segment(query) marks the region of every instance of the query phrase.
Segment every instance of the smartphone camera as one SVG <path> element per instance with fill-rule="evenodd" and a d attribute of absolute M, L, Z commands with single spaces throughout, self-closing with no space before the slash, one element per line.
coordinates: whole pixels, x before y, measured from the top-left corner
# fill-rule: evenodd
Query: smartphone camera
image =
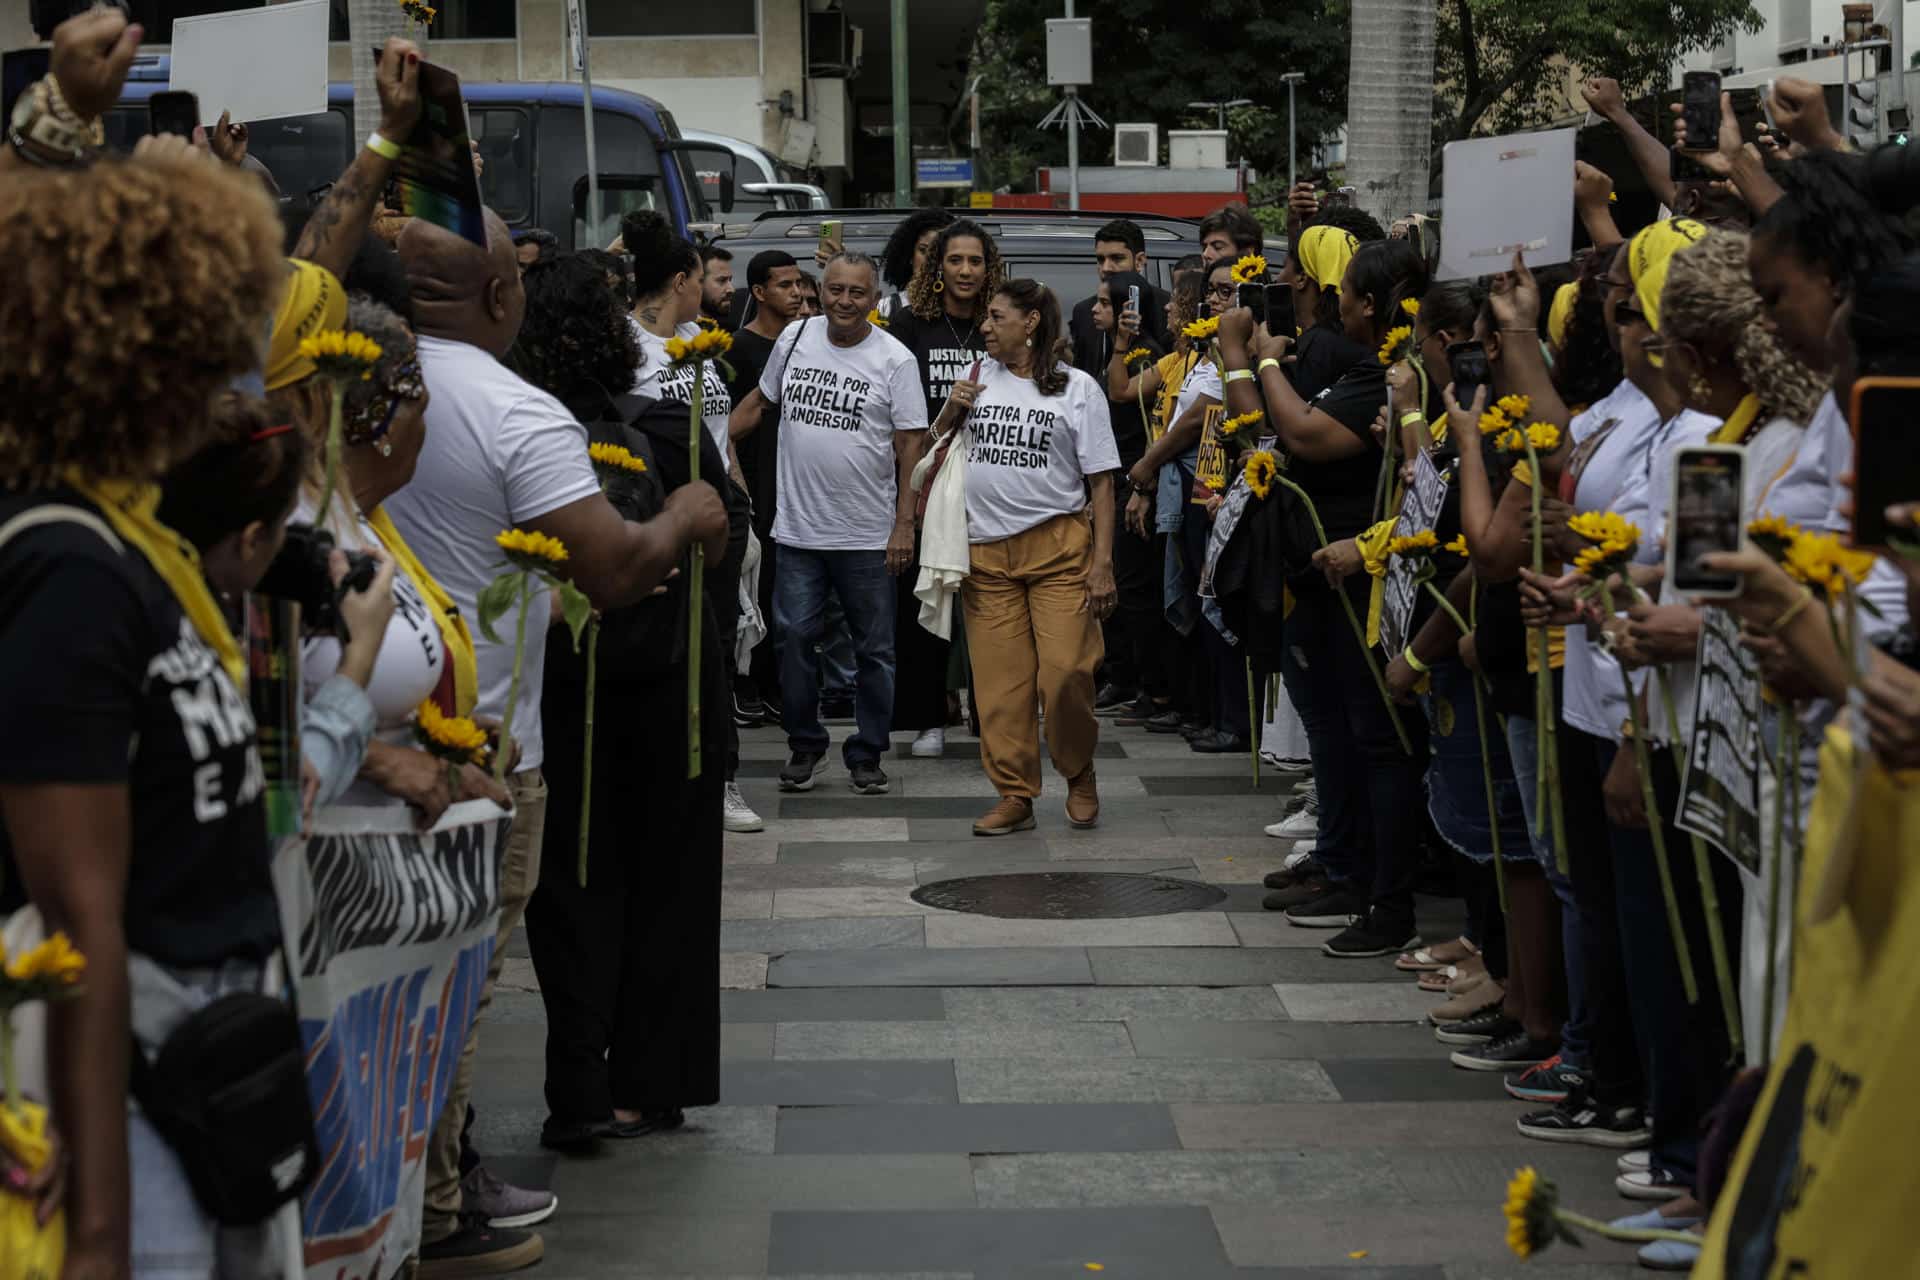
<path fill-rule="evenodd" d="M 1471 410 L 1475 397 L 1481 388 L 1490 385 L 1490 366 L 1486 352 L 1481 343 L 1473 341 L 1448 344 L 1446 349 L 1453 392 L 1456 401 L 1463 410 Z"/>
<path fill-rule="evenodd" d="M 1251 310 L 1256 325 L 1265 324 L 1268 318 L 1267 297 L 1267 286 L 1257 283 L 1243 283 L 1238 286 L 1237 299 L 1238 306 Z"/>
<path fill-rule="evenodd" d="M 1682 120 L 1684 128 L 1682 148 L 1692 151 L 1709 152 L 1717 149 L 1721 120 L 1721 81 L 1718 73 L 1710 71 L 1691 71 L 1684 74 L 1682 89 Z"/>
<path fill-rule="evenodd" d="M 1743 486 L 1745 451 L 1739 446 L 1709 446 L 1679 450 L 1675 460 L 1670 529 L 1670 583 L 1676 591 L 1689 596 L 1724 597 L 1738 595 L 1743 588 L 1743 575 L 1709 570 L 1700 563 L 1708 554 L 1739 551 L 1743 537 Z"/>

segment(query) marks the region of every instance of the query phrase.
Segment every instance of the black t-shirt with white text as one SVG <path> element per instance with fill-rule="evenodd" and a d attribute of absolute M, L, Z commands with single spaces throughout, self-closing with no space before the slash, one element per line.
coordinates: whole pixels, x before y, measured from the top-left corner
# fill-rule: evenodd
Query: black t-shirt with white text
<path fill-rule="evenodd" d="M 966 378 L 976 362 L 984 361 L 985 341 L 977 323 L 955 319 L 943 313 L 932 320 L 922 320 L 908 308 L 900 307 L 891 318 L 888 332 L 913 353 L 926 397 L 928 422 L 936 418 L 950 396 L 953 384 Z"/>
<path fill-rule="evenodd" d="M 763 413 L 759 425 L 751 434 L 735 443 L 735 450 L 753 504 L 755 529 L 764 538 L 769 536 L 775 512 L 779 411 L 770 407 Z M 727 384 L 734 405 L 739 406 L 758 385 L 775 341 L 743 327 L 732 334 L 732 345 L 727 358 L 735 376 Z"/>
<path fill-rule="evenodd" d="M 1337 331 L 1322 325 L 1315 325 L 1301 333 L 1295 346 L 1295 362 L 1288 368 L 1295 387 L 1301 397 L 1310 401 L 1356 366 L 1374 358 L 1376 354 Z"/>
<path fill-rule="evenodd" d="M 1310 462 L 1296 458 L 1289 464 L 1289 476 L 1313 498 L 1330 542 L 1361 534 L 1371 523 L 1382 453 L 1372 434 L 1372 424 L 1386 399 L 1385 368 L 1374 361 L 1361 361 L 1310 401 L 1311 407 L 1338 420 L 1366 446 L 1359 453 L 1328 462 Z"/>
<path fill-rule="evenodd" d="M 0 741 L 0 784 L 123 784 L 129 789 L 131 844 L 123 915 L 128 947 L 164 965 L 186 968 L 212 967 L 230 959 L 262 959 L 279 944 L 281 929 L 273 891 L 254 718 L 248 704 L 163 580 L 136 551 L 119 551 L 87 526 L 61 520 L 25 528 L 0 546 L 0 720 L 9 730 Z M 9 835 L 0 824 L 0 915 L 24 903 L 25 894 Z M 95 510 L 72 495 L 0 496 L 0 526 L 50 501 Z"/>

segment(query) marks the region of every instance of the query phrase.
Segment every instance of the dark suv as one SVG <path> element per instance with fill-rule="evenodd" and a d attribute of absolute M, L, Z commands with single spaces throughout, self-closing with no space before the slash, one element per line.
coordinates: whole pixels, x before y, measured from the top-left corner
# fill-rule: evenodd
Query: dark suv
<path fill-rule="evenodd" d="M 1098 280 L 1094 261 L 1094 233 L 1114 218 L 1128 218 L 1142 229 L 1149 259 L 1146 274 L 1159 288 L 1169 288 L 1172 265 L 1182 256 L 1199 253 L 1198 221 L 1161 215 L 1057 210 L 957 209 L 952 212 L 980 223 L 996 240 L 1010 277 L 1033 277 L 1048 285 L 1067 309 L 1093 293 Z M 720 225 L 710 239 L 733 255 L 736 280 L 743 293 L 745 266 L 757 252 L 783 248 L 811 273 L 822 222 L 840 221 L 843 246 L 879 258 L 902 214 L 892 209 L 769 211 L 751 222 Z M 1276 270 L 1285 254 L 1285 240 L 1268 240 L 1266 256 Z"/>

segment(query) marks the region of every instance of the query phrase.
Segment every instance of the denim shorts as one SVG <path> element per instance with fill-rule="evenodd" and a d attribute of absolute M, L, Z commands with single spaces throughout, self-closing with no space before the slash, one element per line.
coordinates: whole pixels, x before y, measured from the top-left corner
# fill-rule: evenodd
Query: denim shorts
<path fill-rule="evenodd" d="M 1453 849 L 1474 862 L 1485 863 L 1493 860 L 1492 825 L 1489 819 L 1482 757 L 1475 710 L 1472 673 L 1460 662 L 1446 662 L 1433 667 L 1430 692 L 1421 699 L 1429 721 L 1431 750 L 1428 772 L 1429 812 L 1439 833 Z M 1518 783 L 1506 742 L 1490 707 L 1486 714 L 1502 859 L 1533 859 Z"/>

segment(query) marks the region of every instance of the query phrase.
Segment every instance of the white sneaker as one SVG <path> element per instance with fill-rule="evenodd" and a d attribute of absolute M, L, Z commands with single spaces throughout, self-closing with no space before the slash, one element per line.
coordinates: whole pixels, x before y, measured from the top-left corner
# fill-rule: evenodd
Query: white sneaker
<path fill-rule="evenodd" d="M 944 755 L 945 737 L 944 728 L 937 727 L 926 730 L 917 736 L 911 747 L 911 755 L 916 758 L 940 758 Z"/>
<path fill-rule="evenodd" d="M 1645 1148 L 1626 1152 L 1617 1158 L 1616 1165 L 1619 1174 L 1648 1170 L 1651 1166 L 1651 1151 Z"/>
<path fill-rule="evenodd" d="M 1310 839 L 1318 834 L 1318 804 L 1309 804 L 1265 828 L 1266 834 L 1278 839 Z"/>
<path fill-rule="evenodd" d="M 764 823 L 760 816 L 751 809 L 744 799 L 736 783 L 728 782 L 725 787 L 723 806 L 723 827 L 726 831 L 744 833 L 764 831 Z"/>

